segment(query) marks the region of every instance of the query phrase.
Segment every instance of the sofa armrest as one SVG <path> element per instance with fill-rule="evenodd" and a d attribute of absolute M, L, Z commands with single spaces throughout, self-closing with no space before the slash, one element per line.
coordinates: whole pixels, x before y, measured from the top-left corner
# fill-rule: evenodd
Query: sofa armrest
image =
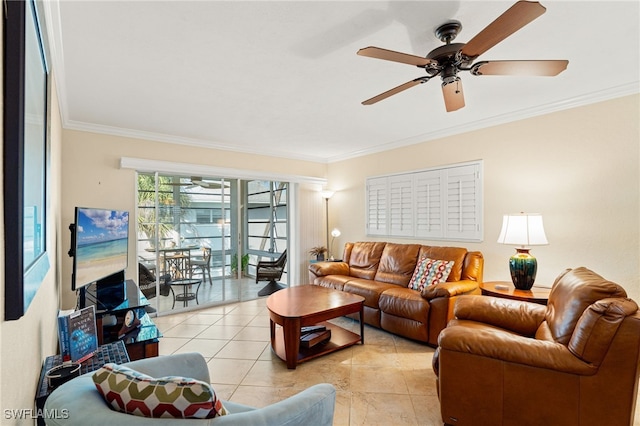
<path fill-rule="evenodd" d="M 483 277 L 484 261 L 483 254 L 478 251 L 474 251 L 466 253 L 461 280 L 470 280 L 479 282 L 483 282 Z"/>
<path fill-rule="evenodd" d="M 224 402 L 231 415 L 216 418 L 211 423 L 218 426 L 253 425 L 273 425 L 294 426 L 299 425 L 332 426 L 335 408 L 336 392 L 334 385 L 326 383 L 320 383 L 312 386 L 288 398 L 262 408 L 239 412 L 235 412 L 236 404 Z"/>
<path fill-rule="evenodd" d="M 438 340 L 442 359 L 444 350 L 470 354 L 476 356 L 486 357 L 502 361 L 542 368 L 571 374 L 586 375 L 594 375 L 597 371 L 597 366 L 584 362 L 572 354 L 567 347 L 554 341 L 540 340 L 523 336 L 477 323 L 470 324 L 460 321 L 456 325 L 445 328 L 440 334 Z"/>
<path fill-rule="evenodd" d="M 331 275 L 349 275 L 349 265 L 345 262 L 317 262 L 309 265 L 309 271 L 317 277 Z"/>
<path fill-rule="evenodd" d="M 475 297 L 467 297 L 458 299 L 454 308 L 454 316 L 459 319 L 464 320 L 469 320 L 492 325 L 498 327 L 526 336 L 534 336 L 540 325 L 543 322 L 546 311 L 546 306 L 538 304 L 521 301 L 500 298 L 488 296 L 479 296 Z"/>
<path fill-rule="evenodd" d="M 478 282 L 470 280 L 462 280 L 458 281 L 448 282 L 427 286 L 422 290 L 421 294 L 424 299 L 429 300 L 440 297 L 451 297 L 467 293 L 478 289 Z"/>

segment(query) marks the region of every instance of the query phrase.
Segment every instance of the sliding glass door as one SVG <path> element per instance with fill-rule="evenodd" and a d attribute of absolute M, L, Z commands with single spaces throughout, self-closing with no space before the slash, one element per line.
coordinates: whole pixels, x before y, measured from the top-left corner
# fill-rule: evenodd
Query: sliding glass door
<path fill-rule="evenodd" d="M 248 181 L 218 177 L 190 177 L 152 173 L 138 173 L 138 207 L 137 211 L 138 239 L 137 252 L 139 264 L 141 289 L 144 283 L 143 275 L 156 278 L 151 290 L 143 291 L 160 314 L 174 311 L 255 298 L 260 287 L 255 282 L 255 265 L 264 258 L 272 258 L 286 248 L 288 204 L 287 199 L 287 183 L 264 181 Z M 170 284 L 183 279 L 191 280 L 182 285 Z M 280 281 L 286 283 L 287 275 Z"/>
<path fill-rule="evenodd" d="M 287 248 L 288 244 L 289 184 L 284 182 L 252 180 L 244 182 L 246 189 L 246 213 L 245 228 L 246 252 L 249 256 L 249 264 L 251 268 L 252 275 L 255 276 L 255 267 L 260 260 L 272 261 L 279 257 Z M 281 281 L 288 283 L 288 270 L 286 266 Z"/>

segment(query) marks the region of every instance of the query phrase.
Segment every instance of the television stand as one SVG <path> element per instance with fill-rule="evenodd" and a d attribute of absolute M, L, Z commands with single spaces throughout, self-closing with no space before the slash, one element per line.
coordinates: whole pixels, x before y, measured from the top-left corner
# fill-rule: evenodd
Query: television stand
<path fill-rule="evenodd" d="M 125 280 L 124 285 L 124 300 L 119 304 L 106 305 L 100 301 L 100 297 L 109 296 L 102 294 L 93 287 L 86 289 L 86 303 L 96 305 L 96 323 L 98 334 L 98 345 L 119 341 L 123 341 L 126 346 L 130 359 L 135 360 L 158 356 L 159 352 L 158 344 L 162 334 L 146 311 L 146 308 L 150 304 L 140 291 L 136 283 L 132 280 Z M 132 311 L 140 324 L 121 335 L 128 311 Z"/>
<path fill-rule="evenodd" d="M 100 368 L 105 364 L 110 362 L 121 363 L 131 361 L 123 341 L 116 342 L 100 346 L 93 357 L 86 360 L 81 363 L 80 375 L 92 372 Z M 37 426 L 45 426 L 45 420 L 42 414 L 46 400 L 50 394 L 55 389 L 50 386 L 45 374 L 51 369 L 62 364 L 62 355 L 58 355 L 47 356 L 42 366 L 35 398 L 36 406 L 38 410 Z"/>

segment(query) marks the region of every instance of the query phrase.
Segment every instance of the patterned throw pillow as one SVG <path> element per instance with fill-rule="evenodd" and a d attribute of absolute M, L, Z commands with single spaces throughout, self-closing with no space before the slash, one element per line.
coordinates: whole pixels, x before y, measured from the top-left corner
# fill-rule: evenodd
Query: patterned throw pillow
<path fill-rule="evenodd" d="M 108 363 L 94 373 L 92 378 L 98 390 L 108 404 L 115 410 L 134 415 L 155 418 L 165 417 L 174 418 L 196 418 L 205 419 L 228 414 L 221 401 L 217 399 L 216 395 L 210 384 L 194 379 L 172 376 L 160 378 L 153 378 L 123 366 L 112 363 Z"/>
<path fill-rule="evenodd" d="M 417 264 L 412 277 L 408 285 L 408 288 L 421 291 L 425 286 L 446 282 L 449 275 L 455 262 L 454 261 L 436 260 L 424 257 Z"/>

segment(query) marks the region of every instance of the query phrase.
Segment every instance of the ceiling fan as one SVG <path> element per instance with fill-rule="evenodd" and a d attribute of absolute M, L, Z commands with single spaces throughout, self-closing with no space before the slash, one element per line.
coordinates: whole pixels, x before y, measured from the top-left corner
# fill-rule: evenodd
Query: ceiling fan
<path fill-rule="evenodd" d="M 215 181 L 211 180 L 207 180 L 202 177 L 198 176 L 192 176 L 188 178 L 180 178 L 179 181 L 175 181 L 168 184 L 174 186 L 185 186 L 190 187 L 199 186 L 203 188 L 214 189 L 219 189 L 223 187 L 223 184 L 219 180 Z M 225 181 L 224 183 L 224 187 L 228 187 L 229 183 Z"/>
<path fill-rule="evenodd" d="M 435 36 L 446 44 L 431 51 L 424 57 L 398 52 L 377 47 L 368 47 L 358 50 L 357 55 L 413 65 L 424 69 L 428 75 L 419 77 L 362 102 L 363 105 L 371 105 L 417 85 L 424 83 L 437 76 L 441 76 L 443 95 L 447 112 L 455 111 L 465 106 L 462 82 L 457 73 L 467 71 L 474 75 L 507 75 L 554 76 L 565 70 L 569 60 L 507 60 L 474 62 L 479 56 L 543 14 L 547 9 L 538 2 L 518 1 L 467 43 L 451 43 L 462 29 L 460 21 L 450 20 L 436 29 Z"/>

